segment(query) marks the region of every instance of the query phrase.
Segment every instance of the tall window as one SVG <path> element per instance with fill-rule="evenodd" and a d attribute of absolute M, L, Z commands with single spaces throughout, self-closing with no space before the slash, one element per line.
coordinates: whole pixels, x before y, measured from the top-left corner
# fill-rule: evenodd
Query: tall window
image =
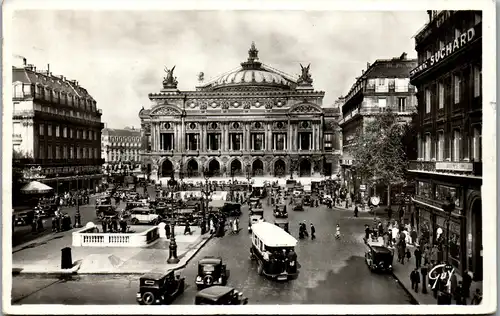
<path fill-rule="evenodd" d="M 70 159 L 74 159 L 74 147 L 70 145 L 69 150 L 69 157 Z"/>
<path fill-rule="evenodd" d="M 481 80 L 481 68 L 477 66 L 474 66 L 473 72 L 474 74 L 474 97 L 477 97 L 481 95 L 481 85 L 482 87 Z"/>
<path fill-rule="evenodd" d="M 68 157 L 68 149 L 66 145 L 64 145 L 63 148 L 63 159 L 67 159 Z"/>
<path fill-rule="evenodd" d="M 480 126 L 475 125 L 473 131 L 473 160 L 476 161 L 481 161 L 482 159 L 482 139 L 481 126 Z"/>
<path fill-rule="evenodd" d="M 274 149 L 277 150 L 285 150 L 286 148 L 286 134 L 282 133 L 278 133 L 273 135 L 274 139 Z"/>
<path fill-rule="evenodd" d="M 327 151 L 332 151 L 333 135 L 334 134 L 324 134 L 324 150 Z"/>
<path fill-rule="evenodd" d="M 384 109 L 386 108 L 387 103 L 387 99 L 385 98 L 378 98 L 378 104 L 379 108 Z"/>
<path fill-rule="evenodd" d="M 256 134 L 252 134 L 253 139 L 252 144 L 252 149 L 258 151 L 263 150 L 264 148 L 264 134 L 262 133 L 254 133 Z"/>
<path fill-rule="evenodd" d="M 21 83 L 19 84 L 15 84 L 14 87 L 14 97 L 17 98 L 22 98 L 23 96 L 23 84 Z"/>
<path fill-rule="evenodd" d="M 39 134 L 40 136 L 44 136 L 45 132 L 44 134 L 45 128 L 44 124 L 39 124 Z"/>
<path fill-rule="evenodd" d="M 220 148 L 220 146 L 221 134 L 217 133 L 210 133 L 212 134 L 208 134 L 207 140 L 208 144 L 208 149 L 211 150 L 219 150 Z"/>
<path fill-rule="evenodd" d="M 455 75 L 454 78 L 454 103 L 457 104 L 460 102 L 460 89 L 461 79 L 459 76 Z"/>
<path fill-rule="evenodd" d="M 444 159 L 444 133 L 443 131 L 439 131 L 438 133 L 437 146 L 437 161 L 443 161 Z"/>
<path fill-rule="evenodd" d="M 47 133 L 48 131 L 48 136 L 52 136 L 52 125 L 49 124 L 48 126 L 48 130 Z"/>
<path fill-rule="evenodd" d="M 424 160 L 426 161 L 430 161 L 431 159 L 431 146 L 432 142 L 430 133 L 425 135 L 424 153 Z"/>
<path fill-rule="evenodd" d="M 48 158 L 48 159 L 52 159 L 53 157 L 52 146 L 50 145 L 48 145 L 48 156 L 47 154 Z"/>
<path fill-rule="evenodd" d="M 195 134 L 189 133 L 191 134 L 187 134 L 187 150 L 198 150 L 198 148 L 199 134 Z"/>
<path fill-rule="evenodd" d="M 399 98 L 398 99 L 398 112 L 405 112 L 406 110 L 406 98 L 402 97 L 401 97 Z"/>
<path fill-rule="evenodd" d="M 55 152 L 56 150 L 55 154 L 55 158 L 57 159 L 60 159 L 60 148 L 59 146 L 55 146 Z"/>
<path fill-rule="evenodd" d="M 445 88 L 443 83 L 439 83 L 438 86 L 438 94 L 439 100 L 438 105 L 439 109 L 443 109 L 444 107 L 444 103 L 445 95 L 444 97 L 445 92 Z"/>
<path fill-rule="evenodd" d="M 230 135 L 230 150 L 236 151 L 242 149 L 242 142 L 243 134 L 237 133 Z"/>
<path fill-rule="evenodd" d="M 431 111 L 431 93 L 430 89 L 425 89 L 425 101 L 426 113 L 430 113 Z"/>
<path fill-rule="evenodd" d="M 452 161 L 457 162 L 460 160 L 460 155 L 461 137 L 461 133 L 459 129 L 455 129 L 453 132 L 452 147 L 453 147 L 452 156 Z"/>
<path fill-rule="evenodd" d="M 60 137 L 60 126 L 58 125 L 56 125 L 56 137 Z"/>
<path fill-rule="evenodd" d="M 377 81 L 377 85 L 375 87 L 375 91 L 378 92 L 388 92 L 388 80 L 385 78 L 379 78 Z"/>
<path fill-rule="evenodd" d="M 46 159 L 45 146 L 44 148 L 43 144 L 40 144 L 39 147 L 39 152 L 38 154 L 40 159 Z"/>
<path fill-rule="evenodd" d="M 65 127 L 67 126 L 63 127 L 63 137 L 66 138 L 67 138 L 67 127 Z"/>

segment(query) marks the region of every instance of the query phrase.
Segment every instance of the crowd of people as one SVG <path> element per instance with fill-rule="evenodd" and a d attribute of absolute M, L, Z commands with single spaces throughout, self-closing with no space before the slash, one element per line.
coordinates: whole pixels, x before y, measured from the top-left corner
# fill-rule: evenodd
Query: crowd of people
<path fill-rule="evenodd" d="M 410 273 L 409 277 L 414 291 L 418 293 L 420 284 L 423 295 L 432 292 L 433 297 L 437 299 L 439 292 L 449 293 L 457 305 L 467 305 L 467 300 L 471 298 L 471 291 L 472 279 L 468 271 L 464 271 L 461 282 L 459 281 L 456 273 L 453 273 L 450 278 L 450 282 L 443 281 L 439 279 L 434 287 L 434 281 L 430 285 L 429 274 L 436 267 L 438 268 L 446 266 L 444 255 L 445 249 L 443 235 L 437 236 L 436 241 L 432 244 L 429 237 L 425 232 L 418 235 L 416 229 L 408 224 L 403 224 L 395 220 L 390 220 L 384 223 L 375 219 L 372 227 L 365 225 L 365 241 L 377 241 L 382 240 L 384 246 L 392 250 L 394 254 L 397 258 L 397 262 L 402 265 L 411 263 L 411 257 L 414 256 L 415 260 L 415 267 Z M 479 304 L 481 300 L 481 293 L 477 289 L 470 302 L 472 304 Z"/>

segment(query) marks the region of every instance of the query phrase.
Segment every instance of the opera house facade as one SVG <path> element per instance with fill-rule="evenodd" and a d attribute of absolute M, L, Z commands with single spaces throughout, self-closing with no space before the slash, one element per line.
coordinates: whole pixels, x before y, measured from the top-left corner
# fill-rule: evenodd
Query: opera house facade
<path fill-rule="evenodd" d="M 337 174 L 339 168 L 340 146 L 340 130 L 338 123 L 340 112 L 338 108 L 327 108 L 322 106 L 324 92 L 314 90 L 309 68 L 301 65 L 301 75 L 295 78 L 258 61 L 258 51 L 252 42 L 247 61 L 241 63 L 241 67 L 198 86 L 195 91 L 179 91 L 172 69 L 167 69 L 162 91 L 149 94 L 150 108 L 143 108 L 139 113 L 143 143 L 141 155 L 144 167 L 152 179 L 172 176 L 181 178 L 198 177 L 206 175 L 214 177 L 327 177 Z"/>

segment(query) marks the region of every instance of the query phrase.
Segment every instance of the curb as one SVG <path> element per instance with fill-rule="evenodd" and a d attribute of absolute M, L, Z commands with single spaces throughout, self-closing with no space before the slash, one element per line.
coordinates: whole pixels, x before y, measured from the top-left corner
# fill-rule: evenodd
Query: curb
<path fill-rule="evenodd" d="M 43 272 L 30 271 L 24 272 L 22 270 L 18 271 L 12 271 L 13 276 L 21 275 L 32 276 L 36 275 L 45 276 L 57 276 L 61 277 L 68 276 L 75 276 L 82 275 L 80 276 L 93 275 L 143 275 L 150 271 L 130 271 L 108 272 L 89 272 L 79 273 L 80 263 L 70 270 L 53 271 Z M 195 248 L 185 253 L 185 257 L 188 258 L 181 264 L 171 269 L 175 271 L 185 268 L 185 267 L 191 260 L 205 245 L 209 240 L 211 240 L 214 235 L 213 233 L 206 238 L 203 238 L 196 244 Z M 166 269 L 168 266 L 166 263 Z"/>
<path fill-rule="evenodd" d="M 394 272 L 394 268 L 392 271 L 392 275 L 398 282 L 405 291 L 413 300 L 416 304 L 417 305 L 421 305 L 419 301 L 411 290 L 407 288 L 397 275 Z"/>

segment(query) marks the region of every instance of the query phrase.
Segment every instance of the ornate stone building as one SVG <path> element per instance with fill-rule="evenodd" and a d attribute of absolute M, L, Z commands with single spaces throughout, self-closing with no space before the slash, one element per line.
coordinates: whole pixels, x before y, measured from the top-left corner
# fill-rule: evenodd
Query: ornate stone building
<path fill-rule="evenodd" d="M 148 172 L 152 178 L 175 176 L 192 177 L 202 176 L 204 168 L 213 176 L 229 177 L 233 176 L 290 176 L 315 177 L 324 174 L 329 175 L 338 171 L 339 142 L 338 137 L 339 131 L 337 123 L 339 112 L 331 109 L 325 114 L 322 104 L 324 92 L 314 90 L 308 66 L 302 68 L 302 74 L 297 79 L 258 61 L 258 51 L 252 42 L 247 61 L 241 63 L 241 67 L 197 87 L 195 91 L 179 91 L 172 69 L 166 69 L 167 76 L 163 82 L 163 88 L 160 92 L 148 94 L 152 106 L 139 112 L 143 142 L 142 158 Z"/>

